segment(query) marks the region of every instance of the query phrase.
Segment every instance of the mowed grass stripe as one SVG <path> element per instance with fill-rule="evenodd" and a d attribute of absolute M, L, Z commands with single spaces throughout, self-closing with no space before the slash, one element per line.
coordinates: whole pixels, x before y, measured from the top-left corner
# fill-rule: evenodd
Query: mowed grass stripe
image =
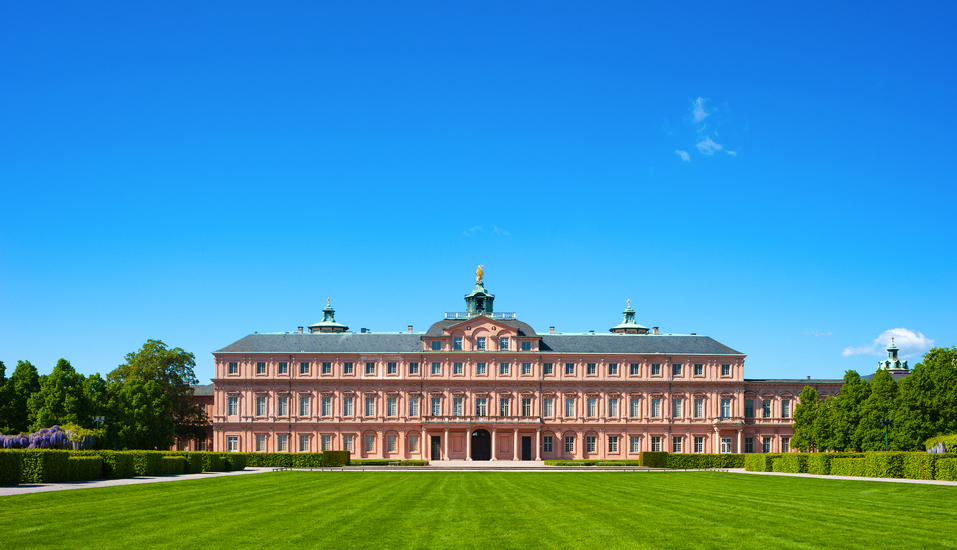
<path fill-rule="evenodd" d="M 951 533 L 957 532 L 957 487 L 697 472 L 642 473 L 388 472 L 278 472 L 253 475 L 0 497 L 0 525 L 5 547 L 62 547 L 66 540 L 71 547 L 218 548 L 252 547 L 403 548 L 765 548 L 936 548 L 957 546 Z"/>

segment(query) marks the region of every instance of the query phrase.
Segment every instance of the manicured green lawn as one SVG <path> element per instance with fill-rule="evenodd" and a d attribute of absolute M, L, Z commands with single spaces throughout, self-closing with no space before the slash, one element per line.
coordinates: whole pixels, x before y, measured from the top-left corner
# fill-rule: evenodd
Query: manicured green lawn
<path fill-rule="evenodd" d="M 706 472 L 643 473 L 621 472 L 581 473 L 444 472 L 280 472 L 119 487 L 0 497 L 0 546 L 7 548 L 281 548 L 663 548 L 936 548 L 957 546 L 957 487 L 780 477 Z"/>

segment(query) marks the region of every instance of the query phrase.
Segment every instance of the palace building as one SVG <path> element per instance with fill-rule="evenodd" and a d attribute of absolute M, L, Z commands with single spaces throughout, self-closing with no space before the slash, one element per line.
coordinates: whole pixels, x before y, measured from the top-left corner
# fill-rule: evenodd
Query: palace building
<path fill-rule="evenodd" d="M 666 333 L 637 324 L 629 301 L 621 322 L 604 333 L 540 333 L 513 314 L 493 311 L 494 296 L 486 290 L 480 269 L 474 290 L 465 297 L 465 311 L 448 313 L 425 332 L 355 332 L 335 320 L 335 312 L 328 302 L 321 320 L 304 331 L 251 334 L 215 352 L 212 414 L 213 450 L 233 452 L 318 452 L 324 450 L 350 450 L 356 458 L 451 460 L 633 459 L 641 450 L 683 453 L 787 452 L 793 431 L 792 414 L 802 387 L 812 384 L 822 396 L 838 394 L 842 380 L 778 379 L 745 379 L 745 354 L 703 335 Z"/>

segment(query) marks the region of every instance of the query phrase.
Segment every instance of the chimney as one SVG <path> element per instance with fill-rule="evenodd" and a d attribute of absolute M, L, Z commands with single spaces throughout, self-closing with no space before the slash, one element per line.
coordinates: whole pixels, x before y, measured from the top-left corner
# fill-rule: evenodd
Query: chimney
<path fill-rule="evenodd" d="M 408 333 L 412 333 L 413 331 L 413 325 L 408 325 Z"/>
<path fill-rule="evenodd" d="M 368 333 L 369 331 L 369 329 L 367 328 L 362 328 L 360 329 L 361 333 Z"/>
<path fill-rule="evenodd" d="M 555 332 L 555 328 L 554 326 L 550 326 L 549 328 L 549 332 L 550 334 L 554 334 Z"/>
<path fill-rule="evenodd" d="M 590 335 L 594 335 L 594 330 L 590 330 L 589 333 Z"/>
<path fill-rule="evenodd" d="M 694 333 L 691 333 L 692 336 L 696 336 L 698 334 Z"/>
<path fill-rule="evenodd" d="M 810 376 L 807 376 L 807 380 L 810 380 Z"/>
<path fill-rule="evenodd" d="M 298 328 L 298 333 L 301 334 L 303 333 L 303 328 L 304 327 L 300 326 Z"/>
<path fill-rule="evenodd" d="M 653 333 L 654 335 L 658 335 L 659 333 L 659 327 L 653 327 Z"/>

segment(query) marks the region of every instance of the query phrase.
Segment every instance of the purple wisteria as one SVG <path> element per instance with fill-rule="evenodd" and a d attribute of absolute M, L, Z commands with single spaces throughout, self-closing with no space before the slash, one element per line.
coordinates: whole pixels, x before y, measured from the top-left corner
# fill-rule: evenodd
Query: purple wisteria
<path fill-rule="evenodd" d="M 54 426 L 50 428 L 45 428 L 33 434 L 0 435 L 0 448 L 7 449 L 74 449 L 74 444 L 70 439 L 69 435 L 58 426 Z"/>

